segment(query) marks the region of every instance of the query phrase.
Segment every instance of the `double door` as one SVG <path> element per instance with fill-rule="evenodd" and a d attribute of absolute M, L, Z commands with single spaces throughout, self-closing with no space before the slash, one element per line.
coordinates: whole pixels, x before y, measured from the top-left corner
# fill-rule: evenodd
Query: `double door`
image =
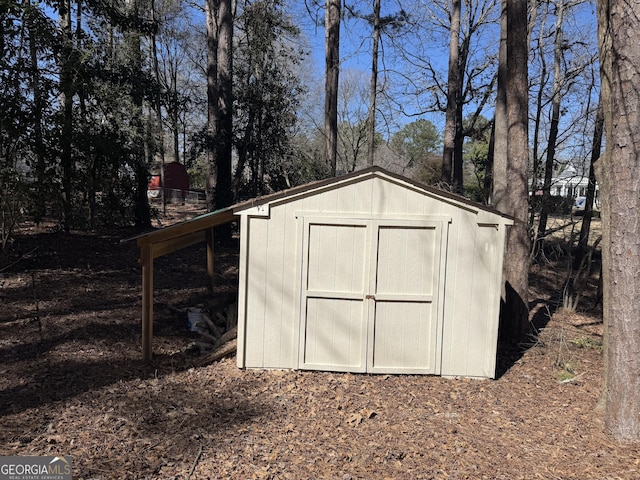
<path fill-rule="evenodd" d="M 302 369 L 380 373 L 440 373 L 440 342 L 443 305 L 441 287 L 444 283 L 448 219 L 439 218 L 395 219 L 342 219 L 304 218 L 303 240 L 301 314 L 298 367 Z"/>

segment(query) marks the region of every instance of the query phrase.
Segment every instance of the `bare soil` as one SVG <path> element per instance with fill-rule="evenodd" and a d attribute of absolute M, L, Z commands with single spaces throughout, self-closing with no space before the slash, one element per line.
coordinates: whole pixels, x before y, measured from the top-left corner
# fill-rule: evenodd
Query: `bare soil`
<path fill-rule="evenodd" d="M 154 361 L 142 363 L 140 329 L 141 275 L 135 242 L 120 242 L 136 233 L 125 228 L 88 234 L 56 232 L 25 224 L 0 275 L 0 455 L 71 455 L 76 479 L 640 479 L 640 444 L 615 442 L 605 431 L 598 403 L 602 379 L 601 312 L 595 301 L 597 277 L 592 278 L 579 312 L 571 313 L 558 308 L 557 299 L 564 283 L 567 254 L 562 248 L 548 250 L 545 262 L 532 267 L 530 300 L 534 334 L 525 345 L 499 344 L 499 378 L 485 381 L 424 376 L 359 375 L 316 372 L 238 370 L 233 357 L 198 369 L 188 348 L 195 338 L 181 312 L 206 301 L 204 246 L 196 246 L 156 260 Z M 237 277 L 237 251 L 221 248 L 216 280 L 222 291 L 232 291 Z M 165 224 L 197 212 L 171 208 Z"/>

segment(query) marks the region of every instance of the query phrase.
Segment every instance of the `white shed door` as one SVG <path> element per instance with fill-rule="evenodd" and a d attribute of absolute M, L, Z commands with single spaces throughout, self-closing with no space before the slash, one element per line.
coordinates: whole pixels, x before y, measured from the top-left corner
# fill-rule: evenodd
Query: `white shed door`
<path fill-rule="evenodd" d="M 400 221 L 396 220 L 360 220 L 329 221 L 315 220 L 305 221 L 306 240 L 304 244 L 301 330 L 299 367 L 305 369 L 313 369 L 381 373 L 439 373 L 440 344 L 437 334 L 441 316 L 441 299 L 439 288 L 444 271 L 442 251 L 444 247 L 443 222 L 427 220 Z"/>
<path fill-rule="evenodd" d="M 303 311 L 300 367 L 310 369 L 361 372 L 366 371 L 367 318 L 365 297 L 368 276 L 367 237 L 368 233 L 367 222 L 324 223 L 319 221 L 305 224 L 306 239 L 303 266 L 304 275 L 303 286 Z"/>

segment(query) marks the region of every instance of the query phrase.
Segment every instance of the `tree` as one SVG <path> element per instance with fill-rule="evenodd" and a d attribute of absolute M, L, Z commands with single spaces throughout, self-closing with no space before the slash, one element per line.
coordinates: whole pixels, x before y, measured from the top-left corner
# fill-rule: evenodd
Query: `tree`
<path fill-rule="evenodd" d="M 368 147 L 367 162 L 371 167 L 374 163 L 375 141 L 375 124 L 378 74 L 378 67 L 379 45 L 381 26 L 381 20 L 380 16 L 381 0 L 374 0 L 373 25 L 372 63 L 369 108 L 367 123 Z"/>
<path fill-rule="evenodd" d="M 508 133 L 507 116 L 507 96 L 506 92 L 508 67 L 507 58 L 507 0 L 501 0 L 500 33 L 498 61 L 496 101 L 494 119 L 487 162 L 487 169 L 490 173 L 485 190 L 491 190 L 490 201 L 497 208 L 508 205 L 507 192 L 508 187 L 507 180 Z"/>
<path fill-rule="evenodd" d="M 207 38 L 206 61 L 207 66 L 206 71 L 207 93 L 207 122 L 206 145 L 208 172 L 206 188 L 206 200 L 210 209 L 214 210 L 214 191 L 216 184 L 217 162 L 217 150 L 216 143 L 219 129 L 218 125 L 219 119 L 219 95 L 218 72 L 218 49 L 219 40 L 218 21 L 217 17 L 219 6 L 219 0 L 205 0 L 205 6 Z"/>
<path fill-rule="evenodd" d="M 538 92 L 535 97 L 533 135 L 532 155 L 533 159 L 532 191 L 542 190 L 542 201 L 539 208 L 531 208 L 531 227 L 535 214 L 540 213 L 536 239 L 539 243 L 546 236 L 547 220 L 551 206 L 551 186 L 554 170 L 562 157 L 572 159 L 575 167 L 579 167 L 575 159 L 579 157 L 586 158 L 585 152 L 591 147 L 582 139 L 587 137 L 587 126 L 593 118 L 592 103 L 593 91 L 597 90 L 595 83 L 589 79 L 595 58 L 593 45 L 578 28 L 583 22 L 573 25 L 579 16 L 581 3 L 558 0 L 552 3 L 548 3 L 535 27 L 539 30 L 537 44 L 532 54 L 532 63 L 539 65 L 539 71 L 536 75 Z M 579 133 L 580 142 L 572 140 L 572 133 Z M 555 16 L 553 23 L 547 20 Z M 548 63 L 553 64 L 549 72 Z"/>
<path fill-rule="evenodd" d="M 127 0 L 127 14 L 134 21 L 133 25 L 125 30 L 125 39 L 126 61 L 125 65 L 132 75 L 132 79 L 135 79 L 131 89 L 131 104 L 130 108 L 133 142 L 130 147 L 130 161 L 135 180 L 134 193 L 136 226 L 143 228 L 151 228 L 151 214 L 147 194 L 148 183 L 150 177 L 149 173 L 150 157 L 149 147 L 146 143 L 148 139 L 145 134 L 142 118 L 143 114 L 144 92 L 142 88 L 138 88 L 136 81 L 140 81 L 143 77 L 142 32 L 136 21 L 140 16 L 138 0 Z"/>
<path fill-rule="evenodd" d="M 29 212 L 37 221 L 45 217 L 56 219 L 64 229 L 95 227 L 99 222 L 110 223 L 133 220 L 140 226 L 150 226 L 150 214 L 146 192 L 148 181 L 148 166 L 156 151 L 149 112 L 157 91 L 149 64 L 150 39 L 157 25 L 144 11 L 148 6 L 139 1 L 86 3 L 63 0 L 48 4 L 33 2 L 3 2 L 0 8 L 0 41 L 2 60 L 0 70 L 0 157 L 12 174 L 5 178 L 19 179 L 24 188 L 13 190 L 12 195 L 30 193 Z"/>
<path fill-rule="evenodd" d="M 497 209 L 514 217 L 515 223 L 508 231 L 507 238 L 504 271 L 506 296 L 501 314 L 503 322 L 503 334 L 512 339 L 522 339 L 528 328 L 528 290 L 529 242 L 527 223 L 528 204 L 527 183 L 528 159 L 528 62 L 527 0 L 506 0 L 506 9 L 502 11 L 506 16 L 506 64 L 500 63 L 499 68 L 503 69 L 501 78 L 506 80 L 502 86 L 505 90 L 506 110 L 506 136 L 507 140 L 506 163 L 503 169 L 494 169 L 494 201 Z M 495 135 L 499 135 L 497 124 Z M 498 158 L 494 156 L 496 163 Z"/>
<path fill-rule="evenodd" d="M 339 172 L 350 172 L 362 167 L 368 163 L 367 157 L 369 138 L 369 119 L 367 107 L 368 94 L 366 78 L 366 74 L 362 71 L 350 69 L 345 71 L 341 78 L 338 99 L 338 138 L 336 167 Z M 374 134 L 374 144 L 377 136 Z"/>
<path fill-rule="evenodd" d="M 338 124 L 337 113 L 340 57 L 339 53 L 340 35 L 341 0 L 326 0 L 325 21 L 325 97 L 324 124 L 325 146 L 325 161 L 329 166 L 333 177 L 336 173 L 336 169 L 338 134 Z"/>
<path fill-rule="evenodd" d="M 546 234 L 546 226 L 549 212 L 551 183 L 558 139 L 560 117 L 561 95 L 561 66 L 564 43 L 563 28 L 564 4 L 564 0 L 559 0 L 557 6 L 554 48 L 553 90 L 551 103 L 552 105 L 547 154 L 545 165 L 542 206 L 542 210 L 540 214 L 537 238 L 538 240 Z"/>
<path fill-rule="evenodd" d="M 233 204 L 232 181 L 233 120 L 233 28 L 235 12 L 233 8 L 235 2 L 231 0 L 220 0 L 218 8 L 218 26 L 219 30 L 218 49 L 218 86 L 219 92 L 218 99 L 219 105 L 216 138 L 216 179 L 214 199 L 214 208 L 219 209 Z M 224 231 L 222 240 L 230 240 L 231 230 L 227 227 Z"/>
<path fill-rule="evenodd" d="M 463 153 L 464 139 L 470 132 L 463 127 L 463 117 L 475 118 L 480 115 L 487 104 L 494 96 L 496 56 L 491 51 L 495 42 L 495 25 L 497 18 L 496 2 L 492 0 L 443 0 L 420 6 L 427 16 L 423 22 L 430 24 L 432 32 L 417 29 L 417 36 L 424 46 L 417 46 L 412 42 L 406 42 L 411 48 L 411 52 L 404 46 L 396 46 L 409 69 L 419 67 L 421 75 L 427 77 L 421 81 L 411 80 L 411 73 L 404 74 L 410 86 L 404 87 L 415 89 L 417 84 L 428 86 L 415 92 L 419 99 L 426 97 L 427 104 L 419 112 L 444 112 L 445 118 L 443 149 L 441 162 L 442 184 L 460 193 L 463 189 Z M 448 60 L 446 73 L 435 59 L 433 44 L 423 40 L 429 34 L 439 36 L 442 43 L 447 45 Z M 476 111 L 472 116 L 467 113 L 468 108 Z"/>
<path fill-rule="evenodd" d="M 492 128 L 492 123 L 488 121 L 485 117 L 482 116 L 473 121 L 478 125 L 472 129 L 467 124 L 470 119 L 466 119 L 463 125 L 466 131 L 474 131 L 468 136 L 464 146 L 464 159 L 465 173 L 464 194 L 468 197 L 485 204 L 489 202 L 490 194 L 485 187 L 489 168 L 488 161 L 490 145 L 490 136 Z M 475 181 L 469 182 L 469 177 Z"/>
<path fill-rule="evenodd" d="M 449 61 L 448 74 L 446 112 L 446 120 L 444 134 L 444 141 L 442 175 L 442 180 L 445 185 L 451 184 L 454 166 L 455 139 L 461 135 L 458 131 L 462 126 L 457 123 L 457 110 L 462 107 L 462 100 L 461 96 L 462 86 L 462 80 L 459 67 L 460 61 L 459 42 L 461 23 L 461 12 L 462 4 L 461 0 L 451 0 Z M 459 184 L 455 186 L 456 190 L 460 191 L 462 185 Z"/>
<path fill-rule="evenodd" d="M 206 0 L 207 41 L 207 102 L 208 106 L 207 151 L 209 173 L 206 191 L 210 210 L 221 209 L 233 203 L 232 177 L 233 119 L 233 25 L 235 13 L 233 9 L 234 2 L 230 0 Z M 230 224 L 217 227 L 219 241 L 225 243 L 231 240 Z"/>
<path fill-rule="evenodd" d="M 598 161 L 598 177 L 602 192 L 603 238 L 603 313 L 605 328 L 605 376 L 603 390 L 605 425 L 615 438 L 629 440 L 640 440 L 640 355 L 640 328 L 636 301 L 640 293 L 640 224 L 637 220 L 637 212 L 640 207 L 640 187 L 636 173 L 640 167 L 640 131 L 637 120 L 637 106 L 640 102 L 640 52 L 638 45 L 640 26 L 640 5 L 616 0 L 601 0 L 598 4 L 598 32 L 600 51 L 602 105 L 604 109 L 604 122 L 606 135 L 604 156 Z"/>
<path fill-rule="evenodd" d="M 404 159 L 406 169 L 415 169 L 417 179 L 428 184 L 434 184 L 440 181 L 441 169 L 441 161 L 438 160 L 437 152 L 441 147 L 441 138 L 437 129 L 433 123 L 425 119 L 420 119 L 406 125 L 392 136 L 390 143 L 391 149 L 397 154 Z"/>
<path fill-rule="evenodd" d="M 275 190 L 290 187 L 306 175 L 298 175 L 299 159 L 294 154 L 292 144 L 296 123 L 296 112 L 303 90 L 295 73 L 301 60 L 300 52 L 294 47 L 300 31 L 287 20 L 280 2 L 276 0 L 259 0 L 245 7 L 238 17 L 238 35 L 236 39 L 235 84 L 236 113 L 235 134 L 238 160 L 235 172 L 235 191 L 248 196 L 256 196 Z"/>
<path fill-rule="evenodd" d="M 588 178 L 588 184 L 585 202 L 585 208 L 582 221 L 578 244 L 581 250 L 580 255 L 584 255 L 587 250 L 594 204 L 596 188 L 595 163 L 600 159 L 604 126 L 604 113 L 601 99 L 599 98 L 596 116 L 593 135 Z"/>
<path fill-rule="evenodd" d="M 60 0 L 58 4 L 58 13 L 60 34 L 62 46 L 59 59 L 60 71 L 60 101 L 62 113 L 62 126 L 60 138 L 60 144 L 62 171 L 62 183 L 64 223 L 64 229 L 68 232 L 72 225 L 73 181 L 74 174 L 72 152 L 73 116 L 73 98 L 74 92 L 73 79 L 72 50 L 71 2 L 67 0 Z"/>

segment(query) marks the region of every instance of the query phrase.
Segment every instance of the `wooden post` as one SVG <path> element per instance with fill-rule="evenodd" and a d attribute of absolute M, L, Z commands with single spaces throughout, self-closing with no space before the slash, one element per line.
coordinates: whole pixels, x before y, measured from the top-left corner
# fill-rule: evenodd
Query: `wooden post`
<path fill-rule="evenodd" d="M 141 248 L 142 278 L 142 343 L 143 359 L 150 362 L 153 352 L 153 347 L 152 345 L 153 335 L 153 264 L 152 245 L 150 244 Z"/>
<path fill-rule="evenodd" d="M 206 239 L 207 261 L 207 272 L 209 279 L 208 287 L 212 292 L 214 288 L 214 229 L 209 227 L 206 231 Z"/>

